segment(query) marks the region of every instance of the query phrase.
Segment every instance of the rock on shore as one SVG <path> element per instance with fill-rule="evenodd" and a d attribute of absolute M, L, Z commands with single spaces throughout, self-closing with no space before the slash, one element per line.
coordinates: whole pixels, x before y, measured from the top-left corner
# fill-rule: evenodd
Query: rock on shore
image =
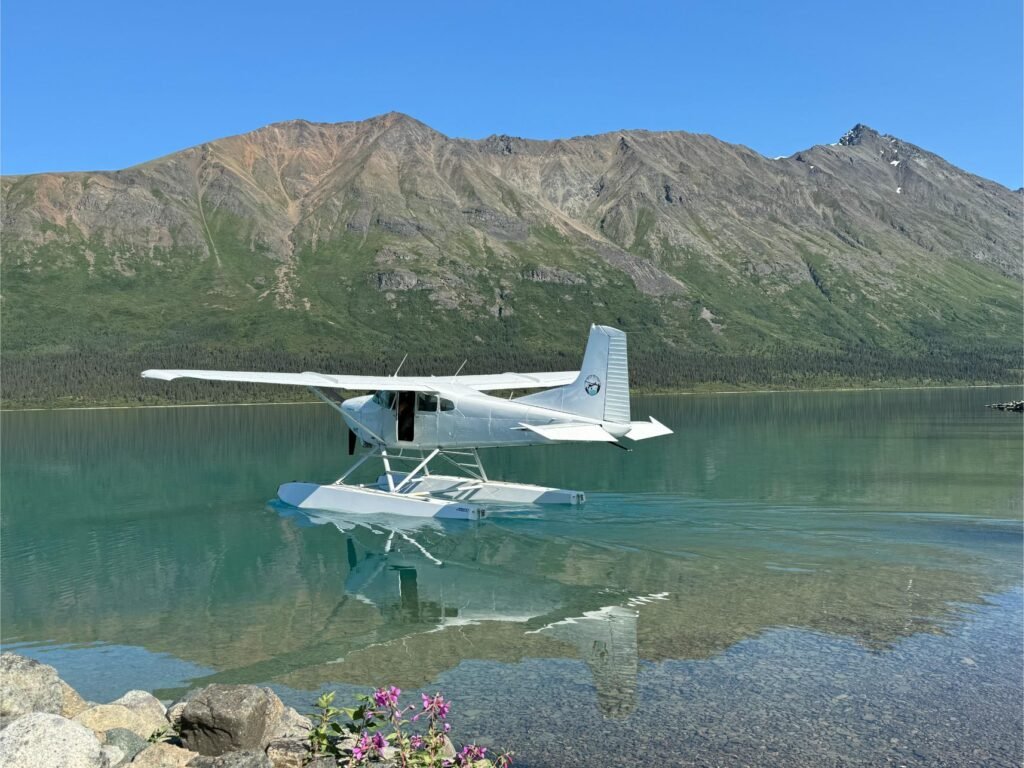
<path fill-rule="evenodd" d="M 56 670 L 52 667 L 12 653 L 5 653 L 0 656 L 0 727 L 4 727 L 17 718 L 33 712 L 56 714 L 62 714 L 65 694 Z"/>
<path fill-rule="evenodd" d="M 214 684 L 202 689 L 190 697 L 180 716 L 179 732 L 184 746 L 203 755 L 218 756 L 230 752 L 264 749 L 271 739 L 284 711 L 283 703 L 271 689 L 245 685 L 220 685 Z"/>
<path fill-rule="evenodd" d="M 309 759 L 308 743 L 309 719 L 283 704 L 272 690 L 250 685 L 211 685 L 197 691 L 168 708 L 151 694 L 137 690 L 129 691 L 110 704 L 89 704 L 49 666 L 9 652 L 0 655 L 0 764 L 6 768 L 220 768 L 301 768 Z"/>
<path fill-rule="evenodd" d="M 44 712 L 30 712 L 23 715 L 0 731 L 0 764 L 8 768 L 107 768 L 109 762 L 93 732 L 84 726 L 69 720 L 60 715 Z"/>

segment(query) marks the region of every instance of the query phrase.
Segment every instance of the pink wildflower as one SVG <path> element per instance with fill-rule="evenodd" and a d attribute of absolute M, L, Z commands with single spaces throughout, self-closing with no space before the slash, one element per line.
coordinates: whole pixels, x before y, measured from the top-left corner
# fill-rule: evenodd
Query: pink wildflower
<path fill-rule="evenodd" d="M 387 707 L 393 709 L 397 708 L 398 700 L 401 693 L 400 689 L 394 686 L 377 689 L 373 695 L 374 702 L 381 707 Z"/>
<path fill-rule="evenodd" d="M 449 712 L 450 705 L 439 692 L 432 697 L 421 693 L 423 713 L 428 713 L 432 716 L 442 720 L 446 718 Z"/>
<path fill-rule="evenodd" d="M 456 765 L 461 766 L 473 765 L 472 763 L 485 758 L 487 749 L 473 744 L 465 745 L 456 756 Z"/>

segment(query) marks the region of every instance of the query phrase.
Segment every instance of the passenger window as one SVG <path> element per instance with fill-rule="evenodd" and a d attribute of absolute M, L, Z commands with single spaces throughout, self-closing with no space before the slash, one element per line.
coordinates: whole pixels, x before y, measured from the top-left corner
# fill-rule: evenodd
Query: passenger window
<path fill-rule="evenodd" d="M 418 410 L 421 412 L 436 412 L 438 403 L 436 396 L 428 394 L 420 393 L 418 399 Z"/>
<path fill-rule="evenodd" d="M 446 399 L 442 398 L 440 401 L 440 411 L 453 411 L 455 408 L 453 401 Z"/>

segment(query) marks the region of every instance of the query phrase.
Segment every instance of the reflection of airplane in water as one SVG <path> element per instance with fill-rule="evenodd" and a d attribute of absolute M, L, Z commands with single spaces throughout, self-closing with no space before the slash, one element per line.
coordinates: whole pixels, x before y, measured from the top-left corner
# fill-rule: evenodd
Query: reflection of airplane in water
<path fill-rule="evenodd" d="M 578 617 L 572 617 L 546 625 L 535 632 L 548 634 L 576 645 L 581 658 L 586 662 L 593 676 L 599 709 L 607 717 L 626 717 L 635 709 L 638 671 L 638 652 L 637 631 L 638 613 L 634 608 L 619 606 L 607 606 L 595 611 L 589 611 Z"/>
<path fill-rule="evenodd" d="M 537 578 L 479 563 L 471 546 L 468 563 L 445 558 L 442 566 L 438 549 L 452 550 L 452 545 L 464 547 L 477 533 L 477 525 L 413 519 L 406 521 L 390 516 L 371 521 L 330 512 L 302 511 L 310 523 L 335 525 L 344 535 L 349 574 L 345 582 L 346 594 L 375 607 L 388 624 L 405 627 L 400 636 L 404 644 L 410 637 L 488 622 L 521 623 L 524 640 L 533 635 L 573 646 L 592 672 L 600 712 L 609 717 L 626 716 L 635 708 L 638 664 L 637 627 L 639 604 L 665 598 L 663 594 L 631 599 L 623 605 L 603 606 L 574 615 L 572 606 L 587 605 L 583 591 L 554 580 Z"/>

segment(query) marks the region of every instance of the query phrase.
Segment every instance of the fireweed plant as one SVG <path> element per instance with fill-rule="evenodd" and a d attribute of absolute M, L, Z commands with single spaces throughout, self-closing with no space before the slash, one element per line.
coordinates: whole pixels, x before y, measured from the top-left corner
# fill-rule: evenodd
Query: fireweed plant
<path fill-rule="evenodd" d="M 316 711 L 311 715 L 310 750 L 313 755 L 331 755 L 341 767 L 363 766 L 382 759 L 392 760 L 402 768 L 481 768 L 492 764 L 498 768 L 509 768 L 512 764 L 513 752 L 502 752 L 489 761 L 487 748 L 469 743 L 452 755 L 446 738 L 451 729 L 447 719 L 451 705 L 440 693 L 430 696 L 422 694 L 420 707 L 414 704 L 402 706 L 400 702 L 401 690 L 393 686 L 375 690 L 371 695 L 357 697 L 358 707 L 340 708 L 333 706 L 335 692 L 324 693 L 316 702 Z"/>

